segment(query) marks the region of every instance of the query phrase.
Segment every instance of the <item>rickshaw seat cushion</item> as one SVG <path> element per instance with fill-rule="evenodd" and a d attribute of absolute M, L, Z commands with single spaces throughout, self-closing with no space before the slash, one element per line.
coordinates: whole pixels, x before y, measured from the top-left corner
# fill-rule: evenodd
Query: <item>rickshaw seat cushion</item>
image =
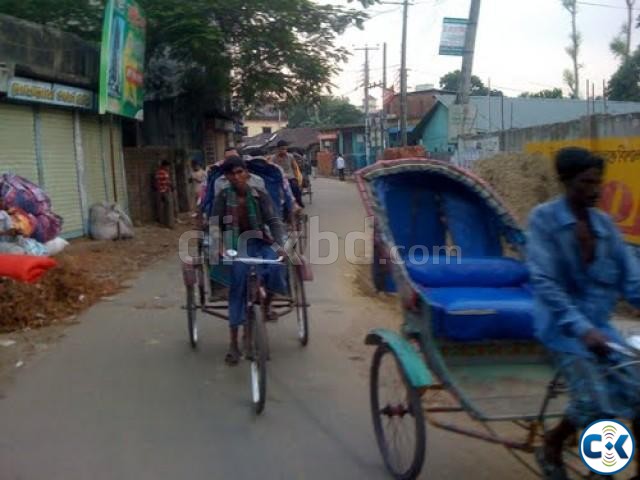
<path fill-rule="evenodd" d="M 412 279 L 421 285 L 434 288 L 445 287 L 516 287 L 522 285 L 528 281 L 529 275 L 527 268 L 522 262 L 511 258 L 503 257 L 462 258 L 452 257 L 448 259 L 444 257 L 437 257 L 431 258 L 426 262 L 422 261 L 419 257 L 414 255 L 411 259 L 406 257 L 405 264 L 407 271 Z"/>
<path fill-rule="evenodd" d="M 509 339 L 514 340 L 534 340 L 533 296 L 527 285 L 517 288 L 466 288 L 462 287 L 440 288 L 422 288 L 422 293 L 432 309 L 434 334 L 438 337 L 460 342 Z"/>

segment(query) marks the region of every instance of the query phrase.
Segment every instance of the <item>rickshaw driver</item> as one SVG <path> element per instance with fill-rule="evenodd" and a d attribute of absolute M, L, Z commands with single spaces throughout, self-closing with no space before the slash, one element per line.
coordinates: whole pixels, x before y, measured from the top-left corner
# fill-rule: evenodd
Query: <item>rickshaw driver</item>
<path fill-rule="evenodd" d="M 538 459 L 544 468 L 546 478 L 556 480 L 568 479 L 562 459 L 563 443 L 576 432 L 597 420 L 619 417 L 632 420 L 635 439 L 640 442 L 640 373 L 636 367 L 626 367 L 623 375 L 607 375 L 614 362 L 621 360 L 609 349 L 608 342 L 623 343 L 622 337 L 609 320 L 621 292 L 632 305 L 640 307 L 640 267 L 634 255 L 627 247 L 612 219 L 596 207 L 600 196 L 605 166 L 603 159 L 582 148 L 570 147 L 558 151 L 555 160 L 556 171 L 566 194 L 535 208 L 530 217 L 527 253 L 535 299 L 535 319 L 536 335 L 549 350 L 569 389 L 570 401 L 564 417 L 558 426 L 545 435 L 545 448 L 538 453 Z M 640 471 L 634 479 L 640 479 Z"/>
<path fill-rule="evenodd" d="M 285 233 L 280 217 L 275 211 L 271 198 L 263 191 L 249 185 L 249 174 L 245 162 L 237 156 L 227 159 L 222 166 L 223 173 L 231 185 L 214 197 L 213 218 L 217 219 L 221 235 L 219 243 L 221 254 L 227 248 L 238 251 L 238 257 L 255 257 L 275 260 L 280 255 L 286 255 L 283 249 Z M 247 280 L 250 267 L 240 262 L 233 262 L 231 270 L 231 281 L 229 292 L 230 347 L 224 361 L 229 365 L 236 365 L 240 358 L 240 349 L 238 343 L 238 328 L 246 323 Z M 262 265 L 257 269 L 268 292 L 267 301 L 267 312 L 270 313 L 270 304 L 272 292 L 286 294 L 287 288 L 284 276 L 284 268 L 278 265 Z"/>

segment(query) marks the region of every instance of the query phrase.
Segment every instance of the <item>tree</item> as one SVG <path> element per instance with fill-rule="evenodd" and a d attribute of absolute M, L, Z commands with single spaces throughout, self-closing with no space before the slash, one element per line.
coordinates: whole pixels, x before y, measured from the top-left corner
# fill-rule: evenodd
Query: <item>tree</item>
<path fill-rule="evenodd" d="M 610 48 L 613 54 L 621 58 L 623 61 L 628 58 L 631 52 L 631 46 L 633 23 L 633 8 L 636 0 L 625 0 L 627 8 L 627 22 L 622 25 L 620 34 L 614 38 L 610 44 Z"/>
<path fill-rule="evenodd" d="M 171 73 L 182 92 L 192 92 L 200 101 L 202 89 L 233 97 L 240 107 L 298 98 L 315 98 L 322 94 L 342 61 L 346 60 L 349 52 L 336 44 L 337 37 L 351 26 L 361 27 L 367 16 L 363 11 L 349 7 L 318 4 L 311 0 L 138 0 L 148 18 L 147 41 L 147 61 L 158 70 Z M 0 12 L 76 33 L 89 40 L 100 41 L 104 0 L 0 0 Z M 163 75 L 152 73 L 149 87 L 156 88 L 162 81 Z M 374 0 L 359 0 L 365 8 Z"/>
<path fill-rule="evenodd" d="M 608 86 L 608 95 L 611 100 L 626 101 L 640 101 L 640 46 L 630 57 L 625 60 L 618 70 L 612 77 Z"/>
<path fill-rule="evenodd" d="M 453 92 L 457 92 L 461 81 L 461 70 L 456 70 L 446 74 L 440 78 L 439 84 L 441 89 Z M 484 96 L 488 95 L 489 91 L 480 78 L 472 74 L 471 81 L 471 90 L 470 95 L 475 96 Z M 491 96 L 501 96 L 503 93 L 499 90 L 495 90 L 491 89 Z"/>
<path fill-rule="evenodd" d="M 316 103 L 308 102 L 302 102 L 294 104 L 288 109 L 288 127 L 293 128 L 309 126 L 336 126 L 362 123 L 364 120 L 364 116 L 363 112 L 349 102 L 347 98 L 343 98 L 328 96 L 323 96 Z"/>
<path fill-rule="evenodd" d="M 563 98 L 563 94 L 562 89 L 558 88 L 554 88 L 552 89 L 545 89 L 535 93 L 529 92 L 524 92 L 519 96 L 522 98 L 559 98 L 559 99 Z"/>
<path fill-rule="evenodd" d="M 579 69 L 583 67 L 579 63 L 579 58 L 580 48 L 582 41 L 581 35 L 577 28 L 577 0 L 561 0 L 563 7 L 571 14 L 571 22 L 572 28 L 569 36 L 571 43 L 565 50 L 567 54 L 571 57 L 573 64 L 573 71 L 568 69 L 563 72 L 563 79 L 571 91 L 571 98 L 579 99 L 580 83 Z"/>

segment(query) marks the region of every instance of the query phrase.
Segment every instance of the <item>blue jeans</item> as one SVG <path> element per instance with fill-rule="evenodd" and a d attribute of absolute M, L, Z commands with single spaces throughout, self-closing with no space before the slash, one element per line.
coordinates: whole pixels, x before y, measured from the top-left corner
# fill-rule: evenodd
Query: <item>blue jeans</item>
<path fill-rule="evenodd" d="M 229 291 L 229 322 L 231 327 L 237 327 L 243 325 L 246 320 L 247 292 L 247 283 L 249 272 L 252 266 L 239 262 L 233 262 L 231 270 L 231 281 Z M 257 265 L 256 271 L 268 291 L 282 294 L 286 294 L 288 290 L 285 276 L 286 272 L 286 265 Z M 245 256 L 250 257 L 269 259 L 278 259 L 277 253 L 273 250 L 269 244 L 257 239 L 252 239 L 247 242 L 246 252 L 239 252 L 241 257 Z"/>
<path fill-rule="evenodd" d="M 635 419 L 640 418 L 640 370 L 637 365 L 629 366 L 616 370 L 611 369 L 613 363 L 566 353 L 553 353 L 554 362 L 559 369 L 566 382 L 569 389 L 570 400 L 567 408 L 566 415 L 576 427 L 584 427 L 597 420 L 612 418 Z M 618 361 L 625 360 L 619 357 Z"/>

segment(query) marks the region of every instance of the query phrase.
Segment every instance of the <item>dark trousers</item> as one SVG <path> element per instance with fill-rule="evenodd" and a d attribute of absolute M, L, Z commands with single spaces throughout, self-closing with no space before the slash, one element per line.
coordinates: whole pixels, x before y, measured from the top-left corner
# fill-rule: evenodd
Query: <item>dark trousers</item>
<path fill-rule="evenodd" d="M 173 196 L 173 192 L 156 192 L 156 212 L 159 223 L 169 228 L 175 228 L 175 209 Z"/>
<path fill-rule="evenodd" d="M 344 181 L 345 179 L 345 170 L 343 167 L 342 169 L 338 169 L 338 173 L 340 181 Z"/>

